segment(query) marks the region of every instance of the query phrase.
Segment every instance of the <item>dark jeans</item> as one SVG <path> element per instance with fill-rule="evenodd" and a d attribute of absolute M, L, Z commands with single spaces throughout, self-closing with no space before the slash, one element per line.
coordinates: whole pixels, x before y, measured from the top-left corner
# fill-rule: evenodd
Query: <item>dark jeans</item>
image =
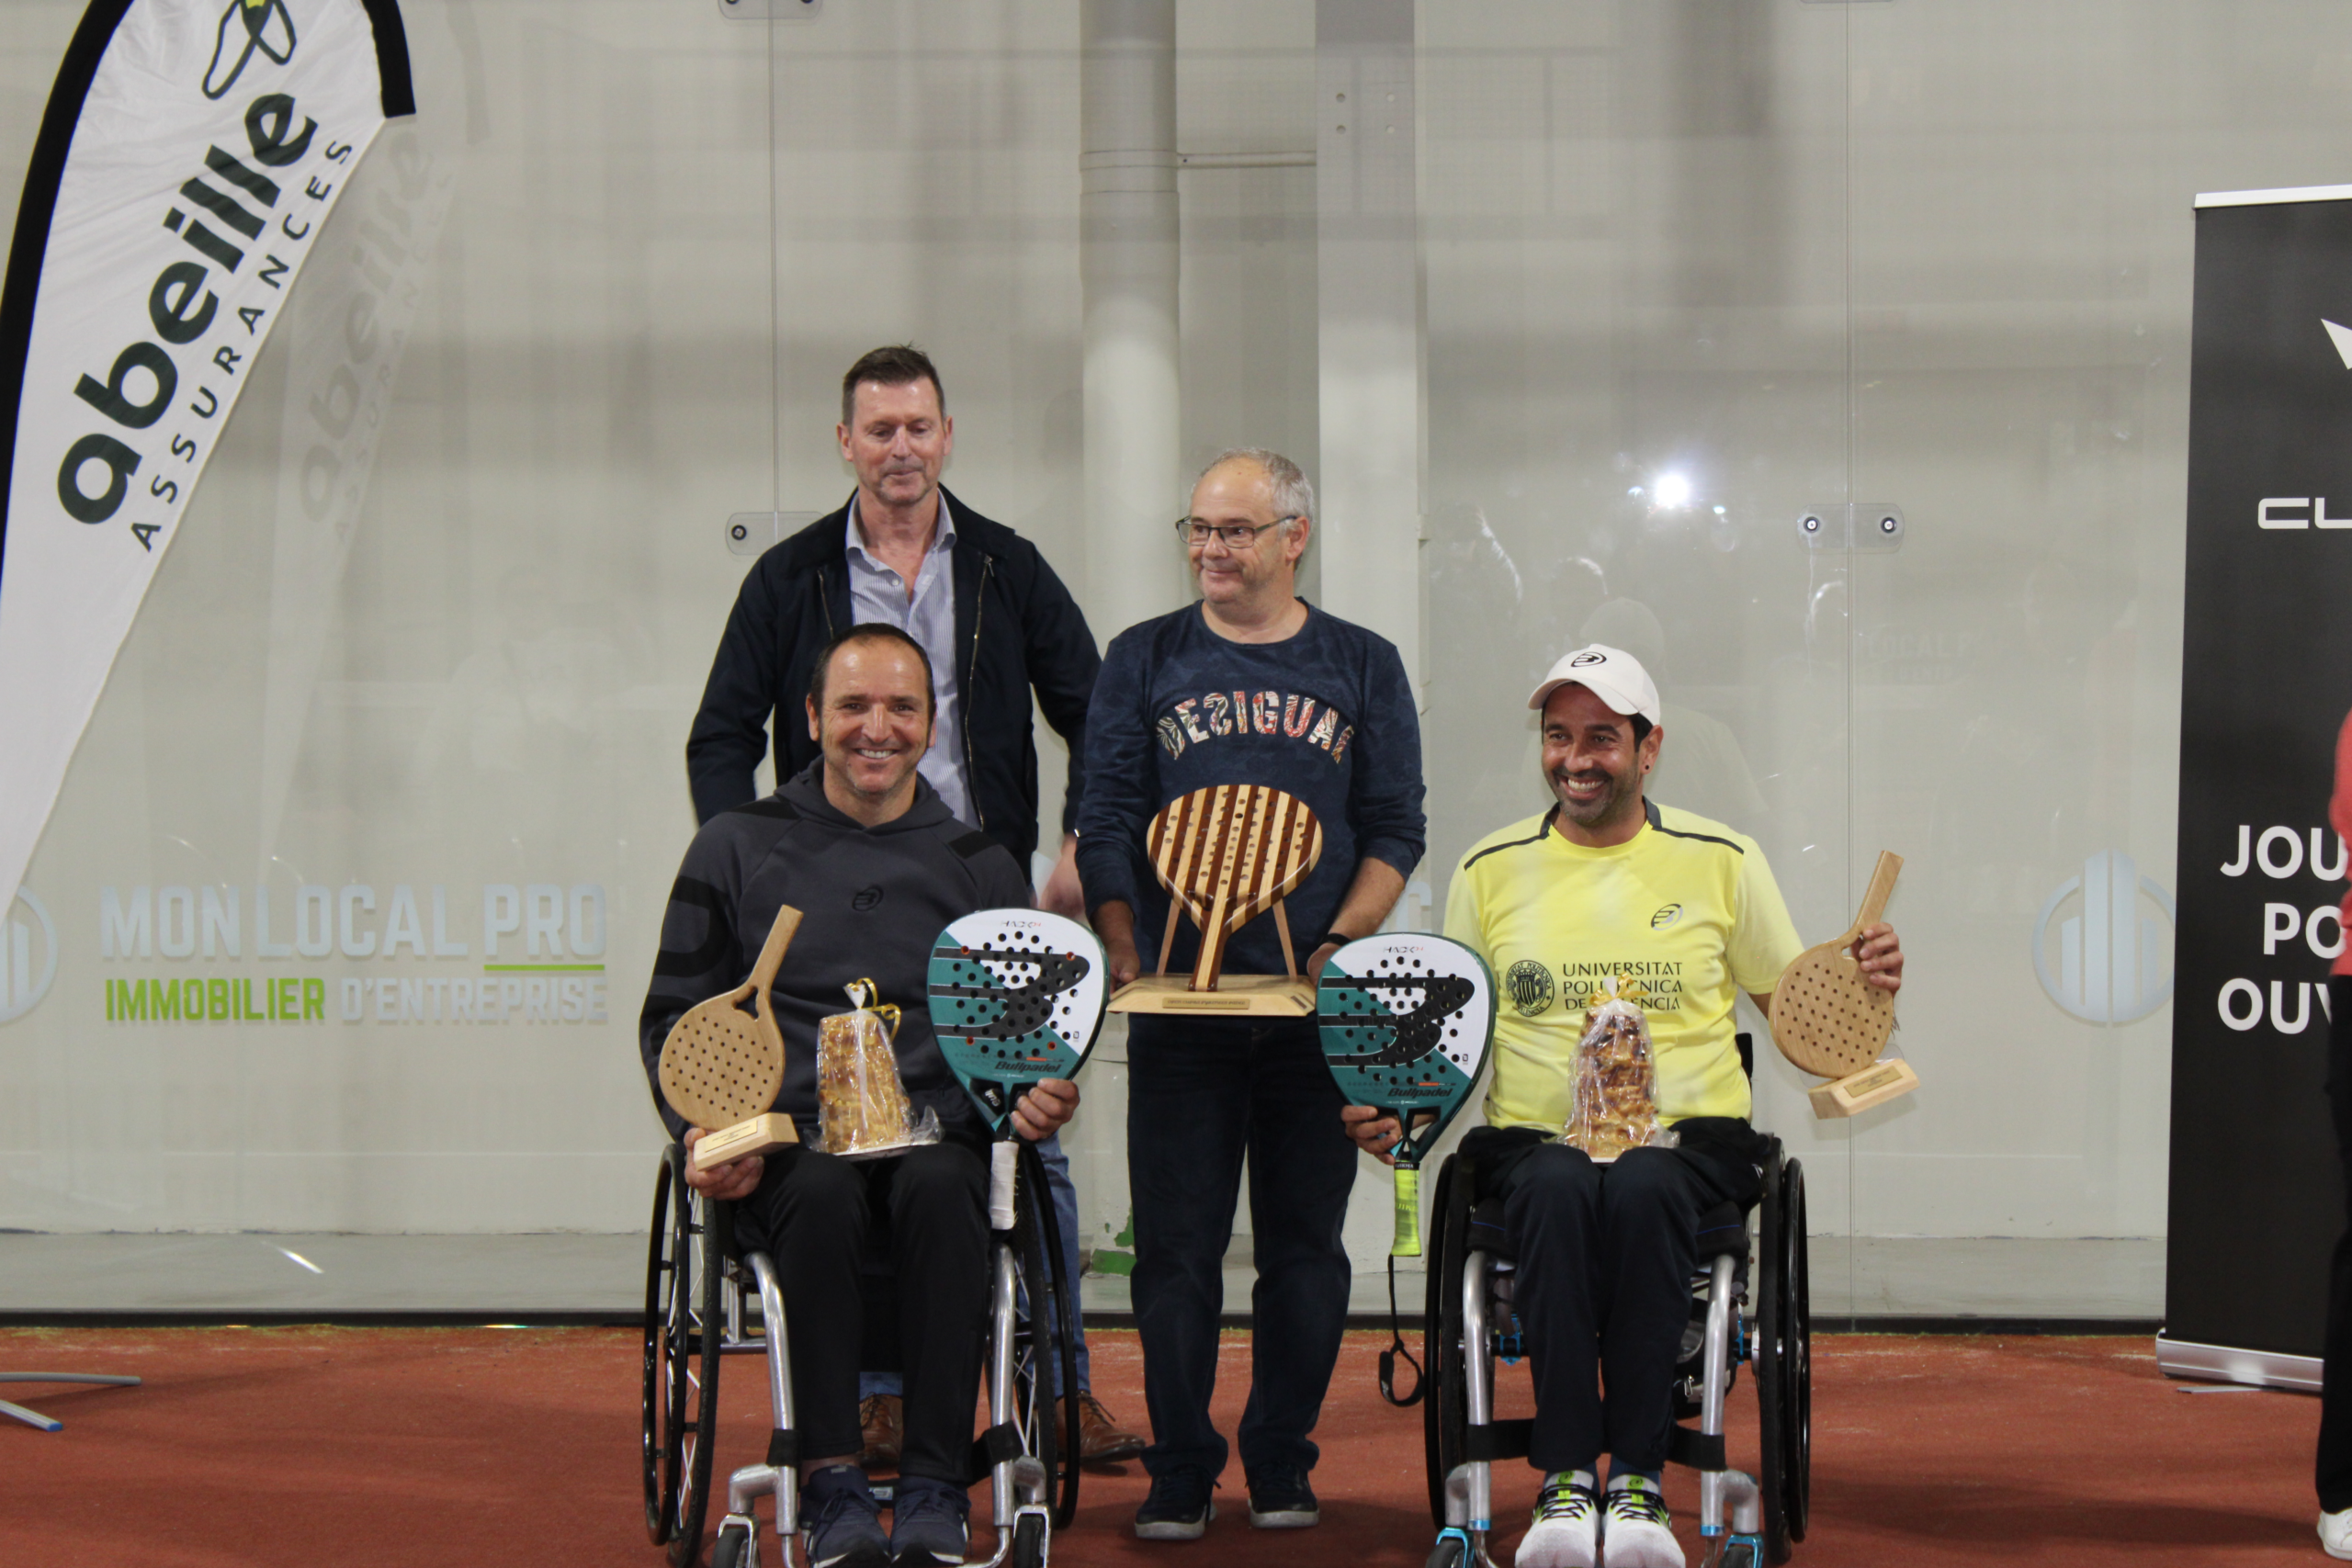
<path fill-rule="evenodd" d="M 745 1248 L 765 1249 L 777 1268 L 787 1319 L 796 1423 L 804 1457 L 855 1456 L 863 1446 L 858 1414 L 858 1369 L 864 1332 L 862 1263 L 875 1213 L 887 1213 L 906 1391 L 901 1474 L 966 1483 L 979 1380 L 988 1290 L 987 1163 L 961 1143 L 945 1142 L 879 1160 L 853 1162 L 796 1145 L 769 1154 L 759 1189 L 737 1206 L 737 1235 Z"/>
<path fill-rule="evenodd" d="M 1675 1149 L 1636 1148 L 1604 1168 L 1566 1145 L 1548 1143 L 1516 1149 L 1482 1173 L 1482 1189 L 1503 1197 L 1507 1227 L 1517 1247 L 1515 1305 L 1532 1363 L 1537 1407 L 1529 1462 L 1539 1471 L 1594 1470 L 1602 1451 L 1612 1457 L 1612 1472 L 1657 1470 L 1665 1462 L 1671 1415 L 1670 1386 L 1689 1312 L 1697 1215 L 1724 1194 L 1690 1154 Z"/>
<path fill-rule="evenodd" d="M 1316 1425 L 1341 1342 L 1352 1272 L 1340 1234 L 1358 1162 L 1338 1116 L 1342 1103 L 1311 1019 L 1253 1026 L 1137 1015 L 1130 1021 L 1128 1136 L 1136 1247 L 1132 1288 L 1145 1363 L 1146 1397 L 1154 1437 L 1143 1462 L 1155 1478 L 1186 1467 L 1217 1476 L 1227 1459 L 1227 1444 L 1210 1421 L 1223 1303 L 1221 1261 L 1230 1237 L 1243 1162 L 1248 1161 L 1257 1278 L 1252 1295 L 1252 1385 L 1237 1437 L 1246 1475 L 1285 1466 L 1310 1471 L 1319 1452 L 1308 1436 Z"/>
<path fill-rule="evenodd" d="M 2321 1414 L 2315 1471 L 2316 1486 L 2322 1509 L 2332 1513 L 2352 1506 L 2352 1226 L 2348 1226 L 2334 1250 L 2329 1276 Z M 2329 1066 L 2326 1084 L 2345 1177 L 2347 1211 L 2352 1211 L 2352 976 L 2332 976 L 2328 983 L 2331 1018 Z"/>

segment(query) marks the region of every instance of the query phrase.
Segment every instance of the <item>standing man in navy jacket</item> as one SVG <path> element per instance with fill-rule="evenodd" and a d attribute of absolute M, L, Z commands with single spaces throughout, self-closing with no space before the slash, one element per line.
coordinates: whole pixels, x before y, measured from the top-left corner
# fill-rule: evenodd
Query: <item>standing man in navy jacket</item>
<path fill-rule="evenodd" d="M 1125 983 L 1156 962 L 1169 901 L 1149 870 L 1144 838 L 1151 816 L 1179 795 L 1220 783 L 1270 785 L 1303 799 L 1323 826 L 1323 858 L 1285 903 L 1291 926 L 1313 949 L 1308 976 L 1342 942 L 1372 933 L 1385 918 L 1424 850 L 1423 784 L 1416 705 L 1396 649 L 1376 635 L 1316 609 L 1295 596 L 1295 573 L 1313 528 L 1313 490 L 1295 465 L 1273 452 L 1245 448 L 1223 454 L 1201 477 L 1179 529 L 1202 595 L 1200 604 L 1128 629 L 1112 641 L 1086 725 L 1088 791 L 1079 818 L 1080 877 L 1115 980 Z M 1143 1539 L 1190 1540 L 1203 1534 L 1227 1447 L 1210 1421 L 1226 1252 L 1245 1154 L 1250 1173 L 1254 1251 L 1252 1389 L 1238 1434 L 1254 1527 L 1303 1528 L 1319 1519 L 1308 1476 L 1318 1452 L 1310 1438 L 1340 1348 L 1352 1273 L 1340 1232 L 1357 1167 L 1314 1020 L 1224 1021 L 1136 1014 L 1129 1019 L 1129 1156 L 1137 1257 L 1132 1279 L 1154 1440 L 1144 1455 L 1153 1487 L 1136 1521 Z M 1227 973 L 1282 973 L 1283 960 L 1270 919 L 1238 931 L 1227 951 Z M 1168 967 L 1190 967 L 1200 933 L 1179 930 Z"/>
<path fill-rule="evenodd" d="M 1030 694 L 1070 750 L 1059 853 L 1039 899 L 1044 908 L 1074 916 L 1081 912 L 1071 829 L 1082 797 L 1085 715 L 1100 662 L 1094 639 L 1072 597 L 1035 545 L 956 500 L 939 482 L 955 440 L 937 369 L 928 355 L 909 344 L 872 349 L 844 374 L 837 442 L 858 483 L 847 504 L 765 552 L 748 573 L 728 621 L 686 747 L 690 784 L 699 823 L 752 801 L 772 725 L 777 780 L 791 779 L 820 756 L 803 716 L 803 700 L 822 651 L 850 626 L 879 622 L 909 634 L 932 667 L 937 727 L 918 771 L 955 817 L 997 840 L 1025 872 L 1037 847 L 1039 794 Z M 1130 1459 L 1141 1447 L 1088 1392 L 1089 1365 L 1082 1342 L 1078 1355 L 1084 1457 L 1090 1461 Z M 1041 1145 L 1072 1279 L 1078 1274 L 1078 1206 L 1057 1137 Z M 885 1381 L 866 1402 L 870 1462 L 895 1459 L 899 1400 Z"/>

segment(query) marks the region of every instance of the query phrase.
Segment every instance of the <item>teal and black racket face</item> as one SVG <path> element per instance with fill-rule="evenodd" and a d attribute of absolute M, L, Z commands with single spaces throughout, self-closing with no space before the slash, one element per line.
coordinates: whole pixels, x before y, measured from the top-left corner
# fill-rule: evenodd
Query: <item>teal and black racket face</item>
<path fill-rule="evenodd" d="M 1031 909 L 1007 908 L 978 911 L 952 921 L 936 942 L 928 972 L 927 992 L 935 1037 L 946 1062 L 998 1136 L 1007 1134 L 1012 1109 L 1027 1088 L 1045 1078 L 1074 1079 L 1098 1036 L 1109 992 L 1107 967 L 1101 944 L 1089 931 L 1067 918 Z"/>
<path fill-rule="evenodd" d="M 1489 1055 L 1494 1032 L 1493 979 L 1481 955 L 1464 944 L 1426 933 L 1385 933 L 1341 946 L 1320 973 L 1317 995 L 1320 1038 L 1328 1064 L 1347 1104 L 1369 1105 L 1397 1113 L 1408 1135 L 1398 1158 L 1416 1163 L 1471 1097 Z"/>

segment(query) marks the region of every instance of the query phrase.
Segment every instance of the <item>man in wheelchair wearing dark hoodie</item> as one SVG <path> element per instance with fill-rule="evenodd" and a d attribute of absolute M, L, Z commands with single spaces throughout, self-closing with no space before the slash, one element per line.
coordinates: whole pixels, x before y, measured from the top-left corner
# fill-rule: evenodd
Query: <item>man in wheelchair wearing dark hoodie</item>
<path fill-rule="evenodd" d="M 1769 1018 L 1771 988 L 1802 947 L 1760 849 L 1731 828 L 1645 800 L 1644 785 L 1664 742 L 1657 688 L 1636 660 L 1598 643 L 1565 655 L 1528 701 L 1542 716 L 1542 772 L 1556 804 L 1543 814 L 1488 835 L 1460 862 L 1450 887 L 1445 934 L 1479 950 L 1502 986 L 1486 1123 L 1464 1137 L 1460 1154 L 1476 1167 L 1477 1199 L 1499 1194 L 1518 1257 L 1514 1303 L 1532 1366 L 1537 1407 L 1529 1461 L 1544 1477 L 1516 1568 L 1683 1568 L 1660 1488 L 1671 1417 L 1670 1387 L 1689 1311 L 1697 1216 L 1720 1201 L 1752 1205 L 1760 1189 L 1747 1080 L 1736 1048 L 1734 1006 L 1744 990 Z M 1660 1122 L 1679 1135 L 1676 1147 L 1635 1147 L 1604 1167 L 1559 1139 L 1573 1102 L 1572 1066 L 1589 1005 L 1605 995 L 1608 976 L 1626 977 L 1652 1032 Z M 1904 958 L 1894 931 L 1883 922 L 1864 929 L 1854 947 L 1869 981 L 1891 992 L 1900 987 Z M 1361 1105 L 1341 1112 L 1358 1144 L 1384 1159 L 1398 1137 L 1396 1121 Z M 1601 1453 L 1611 1455 L 1606 1494 L 1597 1491 Z"/>
<path fill-rule="evenodd" d="M 936 935 L 950 920 L 982 908 L 1027 906 L 1030 885 L 1005 849 L 958 823 L 916 771 L 933 730 L 932 672 L 920 645 L 888 625 L 861 624 L 843 633 L 820 659 L 806 710 L 822 758 L 764 799 L 716 816 L 696 833 L 669 899 L 653 980 L 640 1018 L 640 1045 L 650 1078 L 672 1025 L 695 1003 L 740 985 L 784 904 L 804 915 L 771 994 L 786 1046 L 786 1079 L 774 1107 L 794 1116 L 802 1143 L 686 1176 L 707 1198 L 735 1202 L 738 1241 L 772 1255 L 785 1296 L 796 1415 L 803 1454 L 801 1504 L 811 1568 L 932 1568 L 962 1562 L 967 1539 L 968 1461 L 988 1293 L 987 1133 L 938 1050 L 926 1006 L 926 969 Z M 847 983 L 871 977 L 878 1001 L 903 1010 L 894 1052 L 911 1105 L 938 1113 L 940 1142 L 857 1163 L 819 1152 L 815 1071 L 820 1018 L 848 1010 Z M 888 1214 L 906 1393 L 904 1440 L 889 1536 L 862 1468 L 858 1388 L 864 1323 L 860 1263 L 873 1214 Z M 1013 1118 L 1021 1135 L 1041 1140 L 1069 1120 L 1080 1099 L 1073 1083 L 1047 1079 L 1024 1097 Z M 673 1133 L 691 1146 L 706 1130 L 685 1126 L 662 1101 L 656 1078 L 655 1100 Z"/>

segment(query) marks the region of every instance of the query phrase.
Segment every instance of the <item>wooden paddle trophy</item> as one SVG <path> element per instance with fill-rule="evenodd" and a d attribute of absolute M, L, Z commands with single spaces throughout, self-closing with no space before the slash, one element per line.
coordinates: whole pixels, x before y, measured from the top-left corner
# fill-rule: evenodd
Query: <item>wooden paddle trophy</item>
<path fill-rule="evenodd" d="M 1297 798 L 1265 786 L 1222 784 L 1192 792 L 1170 803 L 1151 821 L 1147 839 L 1155 872 L 1172 899 L 1157 972 L 1124 986 L 1109 1001 L 1110 1011 L 1171 1013 L 1206 1012 L 1303 1017 L 1316 1011 L 1315 983 L 1301 975 L 1282 901 L 1317 865 L 1322 848 L 1322 830 L 1313 812 Z M 1273 914 L 1287 971 L 1283 976 L 1224 976 L 1221 967 L 1232 931 L 1270 908 Z M 1189 977 L 1166 973 L 1180 913 L 1189 915 L 1203 934 L 1197 960 Z"/>
<path fill-rule="evenodd" d="M 1803 952 L 1783 972 L 1774 989 L 1770 1023 L 1774 1042 L 1787 1059 L 1803 1070 L 1835 1080 L 1812 1089 L 1809 1096 L 1817 1119 L 1847 1117 L 1904 1095 L 1919 1086 L 1916 1072 L 1902 1059 L 1880 1061 L 1894 1025 L 1894 994 L 1869 982 L 1849 949 L 1862 931 L 1881 919 L 1904 862 L 1900 856 L 1882 852 L 1854 924 L 1839 937 Z"/>
<path fill-rule="evenodd" d="M 785 1043 L 775 1019 L 770 990 L 802 916 L 797 908 L 782 906 L 747 980 L 736 988 L 697 1004 L 681 1017 L 665 1039 L 658 1066 L 662 1098 L 691 1125 L 707 1129 L 691 1153 L 692 1167 L 698 1171 L 799 1141 L 791 1116 L 771 1111 L 786 1077 Z"/>

